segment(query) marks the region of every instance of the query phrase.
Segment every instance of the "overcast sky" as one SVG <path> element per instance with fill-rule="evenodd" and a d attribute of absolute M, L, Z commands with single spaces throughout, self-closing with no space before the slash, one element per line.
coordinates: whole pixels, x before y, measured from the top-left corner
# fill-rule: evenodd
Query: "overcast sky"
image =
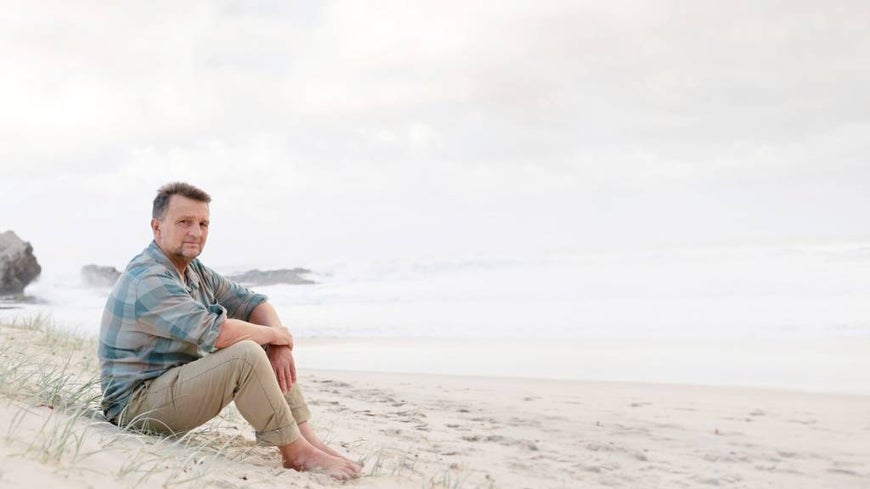
<path fill-rule="evenodd" d="M 212 193 L 212 232 L 203 258 L 214 265 L 291 266 L 331 260 L 546 254 L 664 245 L 870 239 L 870 5 L 865 1 L 477 1 L 406 1 L 110 2 L 5 0 L 0 14 L 0 231 L 11 229 L 32 243 L 41 261 L 57 266 L 96 263 L 121 267 L 150 240 L 150 203 L 157 187 L 170 180 L 187 180 Z"/>

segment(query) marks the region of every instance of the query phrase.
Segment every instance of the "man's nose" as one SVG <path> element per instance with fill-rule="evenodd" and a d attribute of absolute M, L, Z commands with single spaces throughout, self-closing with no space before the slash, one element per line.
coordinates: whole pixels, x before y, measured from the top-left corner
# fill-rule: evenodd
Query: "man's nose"
<path fill-rule="evenodd" d="M 189 227 L 189 234 L 198 237 L 202 235 L 202 230 L 199 225 L 194 225 Z"/>

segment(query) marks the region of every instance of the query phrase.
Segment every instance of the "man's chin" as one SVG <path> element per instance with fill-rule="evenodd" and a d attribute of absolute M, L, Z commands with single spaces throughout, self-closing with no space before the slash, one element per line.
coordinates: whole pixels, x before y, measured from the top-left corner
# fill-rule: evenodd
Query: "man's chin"
<path fill-rule="evenodd" d="M 198 257 L 202 253 L 202 249 L 198 247 L 192 247 L 184 246 L 178 254 L 182 256 L 188 260 L 192 260 Z"/>

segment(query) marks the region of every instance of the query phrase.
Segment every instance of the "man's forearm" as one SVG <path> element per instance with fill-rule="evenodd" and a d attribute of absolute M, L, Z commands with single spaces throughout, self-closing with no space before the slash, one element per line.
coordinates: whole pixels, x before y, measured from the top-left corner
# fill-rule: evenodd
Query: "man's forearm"
<path fill-rule="evenodd" d="M 219 334 L 215 344 L 216 349 L 224 348 L 243 340 L 252 340 L 262 345 L 273 344 L 288 344 L 288 341 L 292 341 L 285 329 L 255 324 L 248 322 L 235 319 L 227 319 L 221 326 Z"/>
<path fill-rule="evenodd" d="M 248 319 L 250 323 L 271 327 L 278 327 L 285 328 L 280 320 L 274 307 L 269 302 L 262 302 L 253 309 Z M 293 346 L 292 339 L 289 346 L 292 351 Z"/>

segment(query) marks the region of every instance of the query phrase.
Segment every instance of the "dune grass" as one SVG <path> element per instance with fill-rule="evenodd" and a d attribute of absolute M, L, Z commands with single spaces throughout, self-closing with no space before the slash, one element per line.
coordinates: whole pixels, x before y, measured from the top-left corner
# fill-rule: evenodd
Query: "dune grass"
<path fill-rule="evenodd" d="M 293 484 L 296 474 L 280 467 L 277 454 L 272 448 L 257 446 L 251 437 L 241 434 L 248 427 L 232 403 L 218 417 L 198 429 L 174 436 L 149 436 L 120 429 L 106 421 L 101 414 L 96 338 L 57 328 L 49 316 L 36 315 L 0 323 L 0 403 L 13 407 L 13 413 L 4 426 L 0 425 L 0 440 L 13 450 L 14 454 L 46 465 L 56 472 L 106 480 L 106 487 L 256 487 Z M 463 472 L 421 460 L 419 452 L 410 446 L 400 446 L 381 440 L 358 440 L 347 445 L 359 454 L 369 486 L 377 486 L 380 479 L 404 480 L 411 487 L 458 489 L 465 486 Z M 313 424 L 327 442 L 334 436 L 328 422 L 320 427 L 315 419 Z M 324 475 L 311 474 L 317 479 L 328 485 L 334 484 Z"/>
<path fill-rule="evenodd" d="M 14 447 L 14 453 L 51 466 L 54 470 L 74 469 L 81 466 L 82 461 L 112 448 L 120 454 L 119 463 L 105 474 L 125 485 L 135 487 L 149 481 L 159 487 L 206 487 L 212 480 L 210 462 L 219 459 L 223 462 L 245 457 L 245 450 L 227 451 L 233 439 L 218 442 L 195 431 L 172 437 L 145 436 L 121 430 L 105 421 L 100 411 L 100 396 L 98 372 L 95 359 L 96 340 L 56 328 L 48 316 L 37 315 L 0 325 L 0 398 L 16 409 L 5 427 L 3 439 L 8 446 Z M 35 417 L 38 428 L 26 421 Z"/>

